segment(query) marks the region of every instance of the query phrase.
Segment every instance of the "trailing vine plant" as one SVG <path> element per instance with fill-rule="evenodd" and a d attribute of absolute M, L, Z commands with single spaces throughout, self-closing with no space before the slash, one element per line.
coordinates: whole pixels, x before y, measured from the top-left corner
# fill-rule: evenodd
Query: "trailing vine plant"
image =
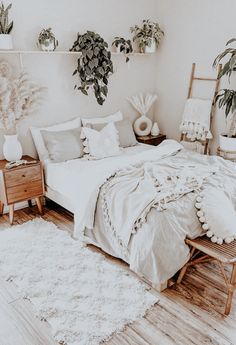
<path fill-rule="evenodd" d="M 113 64 L 111 58 L 111 53 L 108 49 L 108 45 L 100 35 L 92 31 L 88 31 L 82 35 L 78 33 L 77 38 L 72 47 L 70 51 L 80 52 L 81 54 L 78 59 L 78 63 L 73 75 L 78 74 L 80 79 L 80 84 L 74 87 L 83 93 L 83 94 L 88 95 L 88 90 L 92 88 L 96 97 L 98 104 L 103 105 L 107 96 L 108 92 L 108 81 L 109 77 L 113 72 Z"/>

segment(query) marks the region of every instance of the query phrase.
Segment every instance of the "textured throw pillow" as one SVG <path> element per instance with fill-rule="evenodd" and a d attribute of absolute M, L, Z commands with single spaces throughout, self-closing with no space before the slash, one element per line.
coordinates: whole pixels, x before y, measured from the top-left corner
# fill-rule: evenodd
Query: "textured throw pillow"
<path fill-rule="evenodd" d="M 123 115 L 121 111 L 119 111 L 115 113 L 104 117 L 86 118 L 82 118 L 82 122 L 83 126 L 90 127 L 92 126 L 90 125 L 101 124 L 107 124 L 113 122 L 121 121 L 123 119 Z"/>
<path fill-rule="evenodd" d="M 74 129 L 56 132 L 46 131 L 41 131 L 49 156 L 50 159 L 55 162 L 62 162 L 82 157 L 83 155 L 83 144 L 81 138 L 80 139 L 81 133 L 81 129 Z"/>
<path fill-rule="evenodd" d="M 30 128 L 34 143 L 40 160 L 42 161 L 46 161 L 49 157 L 47 149 L 44 143 L 44 141 L 41 132 L 42 130 L 49 131 L 53 132 L 66 130 L 70 129 L 79 128 L 81 127 L 81 120 L 80 118 L 77 118 L 48 127 L 40 127 L 42 128 L 32 127 Z"/>
<path fill-rule="evenodd" d="M 236 213 L 233 206 L 231 201 L 226 195 L 223 190 L 218 189 L 214 188 L 206 188 L 197 196 L 195 205 L 198 210 L 197 215 L 199 217 L 199 221 L 202 223 L 202 227 L 206 232 L 207 236 L 211 239 L 212 242 L 219 244 L 223 244 L 223 242 L 229 243 L 236 239 Z"/>
<path fill-rule="evenodd" d="M 92 158 L 98 159 L 113 156 L 120 154 L 119 142 L 118 133 L 113 123 L 110 123 L 104 127 L 101 131 L 97 131 L 93 129 L 85 127 L 82 128 L 81 137 L 84 141 L 83 140 L 84 148 L 84 153 L 88 154 Z"/>
<path fill-rule="evenodd" d="M 134 146 L 138 143 L 137 142 L 133 129 L 131 121 L 128 119 L 123 119 L 125 120 L 115 122 L 114 124 L 117 130 L 118 130 L 120 146 L 124 148 Z M 102 123 L 104 124 L 95 124 L 90 127 L 96 130 L 101 130 L 106 124 Z"/>

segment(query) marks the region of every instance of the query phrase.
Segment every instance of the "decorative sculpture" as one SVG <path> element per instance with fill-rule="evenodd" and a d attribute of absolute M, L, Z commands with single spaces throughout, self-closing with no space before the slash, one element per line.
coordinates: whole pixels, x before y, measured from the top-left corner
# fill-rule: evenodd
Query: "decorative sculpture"
<path fill-rule="evenodd" d="M 149 94 L 149 93 L 145 95 L 141 93 L 132 97 L 128 99 L 129 101 L 132 105 L 141 115 L 141 117 L 136 120 L 134 124 L 134 129 L 135 133 L 139 136 L 145 136 L 150 134 L 151 132 L 152 126 L 152 122 L 147 116 L 148 111 L 149 111 L 156 100 L 157 99 L 157 95 Z"/>

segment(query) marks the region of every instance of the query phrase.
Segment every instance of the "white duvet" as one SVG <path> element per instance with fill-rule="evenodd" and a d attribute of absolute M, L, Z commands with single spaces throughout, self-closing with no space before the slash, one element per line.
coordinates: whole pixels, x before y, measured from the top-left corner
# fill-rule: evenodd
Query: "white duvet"
<path fill-rule="evenodd" d="M 78 160 L 53 165 L 53 169 L 57 171 L 57 176 L 60 176 L 60 185 L 56 182 L 55 175 L 51 174 L 49 165 L 47 171 L 47 184 L 52 188 L 58 191 L 73 202 L 75 213 L 75 237 L 81 238 L 84 234 L 87 243 L 92 243 L 100 247 L 105 251 L 114 256 L 119 257 L 129 263 L 132 270 L 148 279 L 154 284 L 161 284 L 175 274 L 188 260 L 189 250 L 184 241 L 187 236 L 193 238 L 203 234 L 194 206 L 195 194 L 190 190 L 180 198 L 168 203 L 167 209 L 161 212 L 156 208 L 151 207 L 146 215 L 146 219 L 136 232 L 132 233 L 128 228 L 122 226 L 122 235 L 126 240 L 126 249 L 125 253 L 115 233 L 108 228 L 104 216 L 103 202 L 100 191 L 106 180 L 120 170 L 130 168 L 142 162 L 155 162 L 156 167 L 164 176 L 180 170 L 184 171 L 190 169 L 201 179 L 207 178 L 207 183 L 215 186 L 223 184 L 224 189 L 230 194 L 232 200 L 236 206 L 235 196 L 236 192 L 235 165 L 217 157 L 204 156 L 184 150 L 181 145 L 169 139 L 157 147 L 148 147 L 148 149 L 134 149 L 131 153 L 112 158 L 95 161 L 88 161 Z M 140 203 L 144 199 L 140 197 Z"/>
<path fill-rule="evenodd" d="M 138 146 L 136 150 L 135 149 L 119 156 L 111 157 L 99 160 L 92 160 L 90 161 L 81 159 L 68 161 L 64 163 L 53 163 L 48 165 L 46 169 L 46 182 L 49 186 L 62 194 L 73 202 L 75 214 L 75 225 L 74 236 L 78 238 L 82 235 L 85 228 L 92 229 L 94 224 L 95 209 L 100 188 L 107 179 L 118 170 L 131 166 L 140 162 L 141 161 L 149 161 L 158 159 L 175 154 L 183 147 L 175 141 L 169 140 L 159 148 L 151 147 L 144 149 L 145 145 Z M 49 170 L 54 170 L 57 174 L 51 174 Z"/>

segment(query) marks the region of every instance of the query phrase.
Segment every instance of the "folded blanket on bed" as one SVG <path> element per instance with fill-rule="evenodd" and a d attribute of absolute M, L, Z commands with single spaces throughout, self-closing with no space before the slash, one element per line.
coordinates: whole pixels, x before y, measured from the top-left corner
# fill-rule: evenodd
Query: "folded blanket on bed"
<path fill-rule="evenodd" d="M 107 231 L 112 231 L 124 250 L 127 248 L 131 237 L 146 221 L 148 214 L 153 207 L 160 211 L 166 209 L 167 203 L 175 201 L 188 193 L 200 190 L 204 180 L 215 171 L 210 168 L 181 167 L 175 171 L 175 169 L 167 164 L 160 171 L 160 163 L 157 161 L 152 163 L 147 162 L 134 167 L 130 167 L 119 171 L 104 184 L 101 190 L 102 204 Z"/>

